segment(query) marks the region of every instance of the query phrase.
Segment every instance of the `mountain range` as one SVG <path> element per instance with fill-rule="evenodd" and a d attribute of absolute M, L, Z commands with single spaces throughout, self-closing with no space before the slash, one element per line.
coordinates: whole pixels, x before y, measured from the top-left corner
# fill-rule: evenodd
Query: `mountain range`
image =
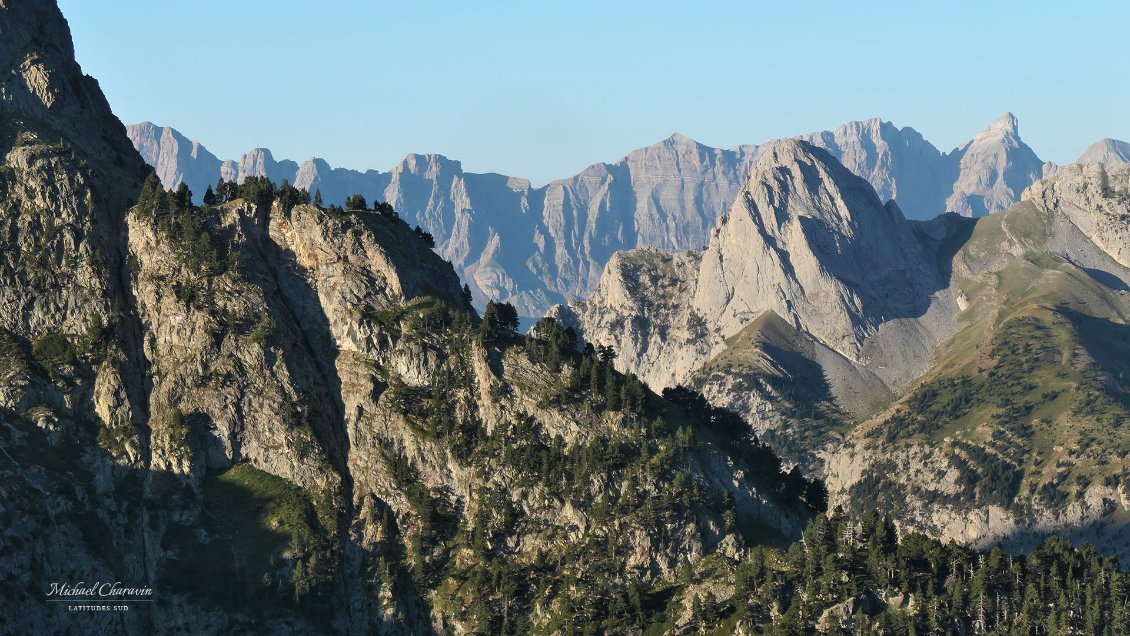
<path fill-rule="evenodd" d="M 131 141 L 169 188 L 185 181 L 198 198 L 216 179 L 239 180 L 254 174 L 320 192 L 326 202 L 341 202 L 352 193 L 391 203 L 403 216 L 435 236 L 437 252 L 451 262 L 470 287 L 479 306 L 491 299 L 513 303 L 523 316 L 538 317 L 553 304 L 584 297 L 592 290 L 605 264 L 616 251 L 647 246 L 671 252 L 704 248 L 712 226 L 737 194 L 758 158 L 774 145 L 775 141 L 726 149 L 711 148 L 677 133 L 656 144 L 630 152 L 616 163 L 596 163 L 578 174 L 535 189 L 528 180 L 503 175 L 464 173 L 460 163 L 439 155 L 410 155 L 389 171 L 333 169 L 322 159 L 276 161 L 268 149 L 255 148 L 237 160 L 222 161 L 174 129 L 145 122 L 127 127 Z M 894 199 L 909 219 L 929 219 L 946 212 L 978 217 L 1014 204 L 1025 187 L 1056 170 L 1056 165 L 1043 161 L 1020 139 L 1016 117 L 1006 113 L 963 145 L 943 154 L 913 129 L 875 119 L 848 123 L 832 131 L 810 133 L 796 137 L 828 150 L 851 171 L 867 180 L 884 201 Z M 1125 143 L 1110 140 L 1092 147 L 1081 159 Z"/>

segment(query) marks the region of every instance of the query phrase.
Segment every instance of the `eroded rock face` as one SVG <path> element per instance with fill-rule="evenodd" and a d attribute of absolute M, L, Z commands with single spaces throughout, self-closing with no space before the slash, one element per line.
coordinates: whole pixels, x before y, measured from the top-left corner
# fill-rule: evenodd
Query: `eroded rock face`
<path fill-rule="evenodd" d="M 778 144 L 761 158 L 728 214 L 723 217 L 701 255 L 666 257 L 645 251 L 617 255 L 609 265 L 597 291 L 589 300 L 573 306 L 584 334 L 600 343 L 608 337 L 621 353 L 620 363 L 658 387 L 686 382 L 690 374 L 724 346 L 724 342 L 760 316 L 770 311 L 852 361 L 864 364 L 863 344 L 886 322 L 923 316 L 939 283 L 925 250 L 895 204 L 883 205 L 867 183 L 844 168 L 827 153 L 804 142 L 789 141 Z"/>
<path fill-rule="evenodd" d="M 953 174 L 946 164 L 943 154 L 911 127 L 900 128 L 876 118 L 857 122 L 850 122 L 832 131 L 807 134 L 797 138 L 829 151 L 846 168 L 870 183 L 882 201 L 895 200 L 909 218 L 928 219 L 946 212 L 945 199 L 952 191 Z"/>
<path fill-rule="evenodd" d="M 849 172 L 827 154 L 800 142 L 781 142 L 760 160 L 748 184 L 719 226 L 703 255 L 694 304 L 708 321 L 730 335 L 769 309 L 851 358 L 857 357 L 863 340 L 884 320 L 923 312 L 934 280 L 920 246 L 896 205 L 884 206 L 868 183 Z"/>

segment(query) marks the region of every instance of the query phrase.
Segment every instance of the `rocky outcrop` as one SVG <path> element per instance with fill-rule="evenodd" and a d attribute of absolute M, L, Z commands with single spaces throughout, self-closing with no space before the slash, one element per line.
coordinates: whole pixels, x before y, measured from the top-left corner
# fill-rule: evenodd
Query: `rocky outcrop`
<path fill-rule="evenodd" d="M 1023 201 L 1029 202 L 1054 213 L 1053 222 L 1054 234 L 1049 237 L 1049 247 L 1058 251 L 1072 263 L 1102 278 L 1116 289 L 1130 289 L 1130 281 L 1125 272 L 1130 266 L 1130 214 L 1130 166 L 1124 163 L 1097 164 L 1080 162 L 1063 168 L 1052 178 L 1032 184 L 1023 194 Z M 1095 251 L 1090 244 L 1100 249 Z"/>
<path fill-rule="evenodd" d="M 299 164 L 275 160 L 261 148 L 216 169 L 210 160 L 186 158 L 180 148 L 192 148 L 177 135 L 163 136 L 156 149 L 150 141 L 153 124 L 133 125 L 135 142 L 168 187 L 176 187 L 177 175 L 183 175 L 197 196 L 218 177 L 238 181 L 250 175 L 264 176 L 322 193 L 325 202 L 338 202 L 358 191 L 370 200 L 386 200 L 414 224 L 419 224 L 436 238 L 438 253 L 452 262 L 480 304 L 491 299 L 511 301 L 524 316 L 538 317 L 552 304 L 587 296 L 594 288 L 605 265 L 616 251 L 646 246 L 669 251 L 700 250 L 708 242 L 710 231 L 745 183 L 753 166 L 778 140 L 726 150 L 711 148 L 677 133 L 656 144 L 630 152 L 618 162 L 592 165 L 577 175 L 535 188 L 526 180 L 502 175 L 464 173 L 459 163 L 439 155 L 410 155 L 388 172 L 335 169 L 319 158 Z M 893 199 L 910 219 L 930 219 L 949 210 L 972 216 L 996 211 L 1014 202 L 1022 189 L 1043 174 L 1044 167 L 1016 133 L 1015 119 L 1009 114 L 964 146 L 944 155 L 912 128 L 900 128 L 878 119 L 851 122 L 831 131 L 810 133 L 796 137 L 827 150 L 845 166 L 871 184 L 883 202 Z M 183 161 L 196 162 L 199 168 L 181 167 Z M 195 177 L 211 171 L 211 179 Z"/>

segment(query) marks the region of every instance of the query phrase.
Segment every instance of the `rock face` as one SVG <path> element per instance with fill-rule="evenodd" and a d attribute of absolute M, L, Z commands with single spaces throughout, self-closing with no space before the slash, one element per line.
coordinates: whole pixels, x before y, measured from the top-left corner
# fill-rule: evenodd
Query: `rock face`
<path fill-rule="evenodd" d="M 395 213 L 339 214 L 307 204 L 290 206 L 246 193 L 216 206 L 194 207 L 161 189 L 96 87 L 74 62 L 65 20 L 53 5 L 0 2 L 0 69 L 7 69 L 0 107 L 0 544 L 0 633 L 317 633 L 386 634 L 550 630 L 609 590 L 665 584 L 710 555 L 738 558 L 756 537 L 793 538 L 823 500 L 815 484 L 781 469 L 773 452 L 684 405 L 657 396 L 598 357 L 561 344 L 522 337 L 475 315 L 453 270 Z M 151 587 L 154 595 L 128 612 L 83 612 L 45 601 L 52 582 L 97 582 Z M 434 184 L 477 198 L 479 183 L 433 157 L 411 157 L 392 177 L 406 198 L 435 198 Z M 135 137 L 159 156 L 180 137 L 151 129 Z M 231 170 L 292 170 L 262 151 Z M 602 581 L 591 593 L 576 581 Z"/>
<path fill-rule="evenodd" d="M 524 316 L 539 316 L 552 304 L 586 296 L 593 289 L 606 262 L 619 250 L 646 246 L 674 252 L 703 248 L 711 229 L 745 183 L 753 166 L 777 141 L 724 150 L 712 148 L 677 134 L 651 146 L 633 151 L 617 162 L 595 164 L 574 176 L 534 189 L 527 180 L 495 174 L 464 173 L 459 163 L 438 155 L 411 155 L 388 172 L 335 169 L 319 158 L 299 164 L 275 160 L 262 148 L 217 168 L 201 149 L 199 160 L 180 149 L 195 146 L 163 132 L 155 146 L 152 123 L 131 126 L 135 143 L 169 188 L 176 187 L 178 174 L 198 196 L 219 177 L 231 180 L 263 175 L 323 194 L 325 202 L 340 202 L 351 193 L 392 203 L 404 216 L 436 237 L 437 252 L 452 262 L 480 304 L 490 299 L 511 301 Z M 884 202 L 893 198 L 909 218 L 928 219 L 948 211 L 974 216 L 993 212 L 1014 203 L 1021 190 L 1044 173 L 1045 167 L 1017 135 L 1014 116 L 1007 114 L 964 146 L 944 155 L 911 128 L 900 128 L 878 119 L 847 123 L 833 131 L 804 134 L 797 138 L 829 151 L 846 167 L 869 182 Z M 183 162 L 201 164 L 190 169 Z"/>
<path fill-rule="evenodd" d="M 1054 234 L 1050 238 L 1055 248 L 1061 249 L 1064 258 L 1107 281 L 1116 288 L 1126 289 L 1130 282 L 1123 269 L 1130 268 L 1130 231 L 1127 201 L 1130 196 L 1130 173 L 1125 164 L 1097 165 L 1080 162 L 1060 170 L 1053 178 L 1035 183 L 1023 193 L 1023 200 L 1065 217 L 1056 221 Z M 1073 235 L 1072 225 L 1081 236 Z M 1100 249 L 1095 250 L 1088 244 L 1092 244 Z"/>
<path fill-rule="evenodd" d="M 778 143 L 760 159 L 729 212 L 720 221 L 703 253 L 690 257 L 660 257 L 649 251 L 617 255 L 606 269 L 599 287 L 589 300 L 574 306 L 584 333 L 611 338 L 627 367 L 655 386 L 670 386 L 683 381 L 754 319 L 771 312 L 796 329 L 810 333 L 836 353 L 861 364 L 865 359 L 864 344 L 885 323 L 921 317 L 928 311 L 931 292 L 940 286 L 937 274 L 913 230 L 894 203 L 882 204 L 868 183 L 847 170 L 827 152 L 799 140 Z M 919 345 L 901 347 L 901 353 L 928 350 L 935 337 Z M 902 364 L 920 370 L 927 361 L 910 358 Z"/>
<path fill-rule="evenodd" d="M 901 209 L 912 218 L 929 219 L 950 210 L 945 206 L 945 199 L 952 193 L 954 177 L 945 156 L 911 127 L 900 128 L 878 119 L 864 121 L 850 122 L 830 132 L 811 133 L 797 138 L 829 151 L 842 165 L 871 184 L 882 201 L 895 200 Z"/>
<path fill-rule="evenodd" d="M 1130 290 L 1127 223 L 1130 218 L 1130 169 L 1124 164 L 1073 164 L 1026 188 L 1018 205 L 977 221 L 948 214 L 927 223 L 906 221 L 891 202 L 883 206 L 869 185 L 843 168 L 827 153 L 802 142 L 783 142 L 761 158 L 731 210 L 722 217 L 704 252 L 672 255 L 641 249 L 614 255 L 591 298 L 550 312 L 594 343 L 615 347 L 618 367 L 657 386 L 692 385 L 715 403 L 739 411 L 762 438 L 808 469 L 822 473 L 831 487 L 833 506 L 876 505 L 893 513 L 906 527 L 961 541 L 1029 546 L 1033 538 L 1053 531 L 1099 543 L 1125 560 L 1126 460 L 1130 439 L 1117 422 L 1128 415 L 1124 403 Z M 1077 439 L 1105 439 L 1100 450 Z M 997 134 L 1011 135 L 1011 124 L 1003 120 Z M 1041 450 L 1053 437 L 1054 454 Z"/>
<path fill-rule="evenodd" d="M 1076 163 L 1130 163 L 1130 145 L 1126 142 L 1109 138 L 1105 138 L 1092 144 L 1076 159 Z"/>
<path fill-rule="evenodd" d="M 725 333 L 734 333 L 760 314 L 770 310 L 827 343 L 843 355 L 856 358 L 866 337 L 874 332 L 882 321 L 924 313 L 928 293 L 935 283 L 910 226 L 894 203 L 885 207 L 867 182 L 851 173 L 827 153 L 798 141 L 780 142 L 761 158 L 748 183 L 720 224 L 703 254 L 694 304 L 709 324 L 717 325 Z"/>

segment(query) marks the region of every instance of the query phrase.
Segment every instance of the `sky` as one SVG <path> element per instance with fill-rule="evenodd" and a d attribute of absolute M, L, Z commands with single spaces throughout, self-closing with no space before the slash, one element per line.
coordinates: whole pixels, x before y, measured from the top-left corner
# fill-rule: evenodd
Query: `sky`
<path fill-rule="evenodd" d="M 959 146 L 1007 110 L 1018 116 L 1021 136 L 1042 159 L 1066 163 L 1103 136 L 1130 140 L 1125 24 L 1130 24 L 1130 2 L 708 2 L 624 1 L 424 2 L 244 0 L 107 0 L 58 0 L 72 28 L 79 64 L 99 81 L 115 113 L 125 124 L 146 120 L 176 128 L 223 159 L 237 158 L 252 147 L 270 147 L 276 159 L 322 157 L 335 167 L 388 170 L 410 152 L 439 153 L 461 161 L 465 170 L 527 177 L 536 185 L 572 175 L 591 163 L 610 161 L 678 132 L 718 148 L 836 127 L 847 121 L 875 117 L 914 128 L 943 151 Z"/>

